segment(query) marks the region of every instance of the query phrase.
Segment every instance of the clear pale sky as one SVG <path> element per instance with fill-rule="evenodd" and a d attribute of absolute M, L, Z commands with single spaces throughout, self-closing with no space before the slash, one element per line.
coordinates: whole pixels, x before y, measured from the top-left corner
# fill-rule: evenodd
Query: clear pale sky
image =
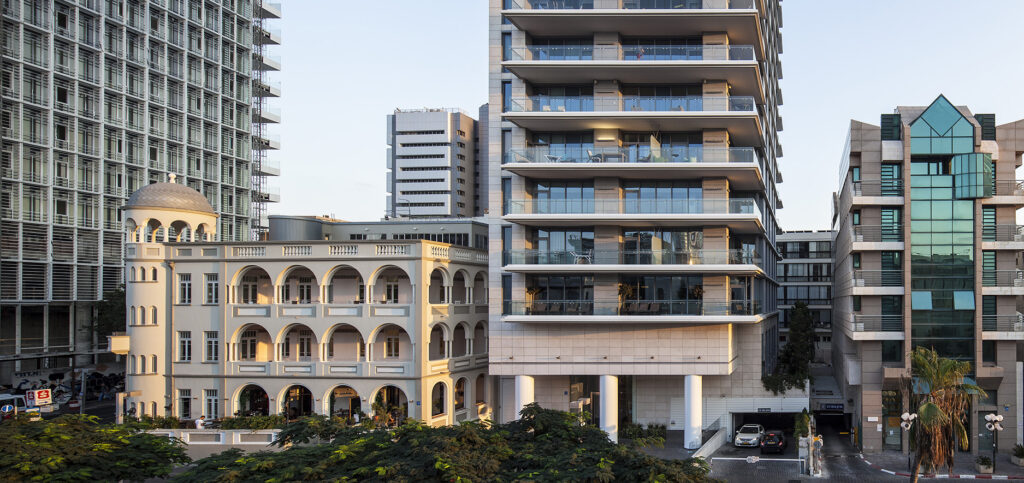
<path fill-rule="evenodd" d="M 282 30 L 283 44 L 272 52 L 282 58 L 283 70 L 273 78 L 282 82 L 283 96 L 274 103 L 282 109 L 283 122 L 274 130 L 281 135 L 282 149 L 274 156 L 281 161 L 282 175 L 270 183 L 281 188 L 282 203 L 269 205 L 270 214 L 327 214 L 350 220 L 376 220 L 384 215 L 385 116 L 396 108 L 461 107 L 474 115 L 487 96 L 487 0 L 380 0 L 357 2 L 346 0 L 284 0 L 283 17 L 273 25 Z M 879 114 L 891 112 L 898 105 L 928 105 L 939 93 L 977 113 L 995 113 L 997 125 L 1024 117 L 1024 39 L 1019 20 L 1024 17 L 1024 0 L 863 0 L 856 2 L 810 0 L 783 1 L 783 146 L 781 194 L 785 208 L 779 214 L 783 230 L 828 228 L 838 166 L 850 118 L 878 125 Z"/>

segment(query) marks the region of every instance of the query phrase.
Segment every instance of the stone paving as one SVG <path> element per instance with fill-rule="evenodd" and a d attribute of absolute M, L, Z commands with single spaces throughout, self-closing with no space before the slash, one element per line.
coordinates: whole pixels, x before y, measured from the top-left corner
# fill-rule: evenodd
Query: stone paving
<path fill-rule="evenodd" d="M 966 474 L 978 478 L 1011 479 L 1024 480 L 1024 468 L 1016 466 L 1011 462 L 1008 454 L 998 454 L 995 463 L 995 471 L 993 475 L 980 475 L 975 468 L 975 456 L 965 452 L 958 452 L 955 456 L 953 472 L 949 473 L 947 468 L 937 468 L 934 473 L 938 478 L 947 475 L 954 478 L 958 476 L 963 478 Z M 908 456 L 899 451 L 887 451 L 880 453 L 863 455 L 865 462 L 875 469 L 893 472 L 899 475 L 909 475 L 910 469 L 908 463 Z M 991 452 L 982 452 L 981 455 L 991 456 Z M 926 470 L 921 471 L 926 474 Z"/>

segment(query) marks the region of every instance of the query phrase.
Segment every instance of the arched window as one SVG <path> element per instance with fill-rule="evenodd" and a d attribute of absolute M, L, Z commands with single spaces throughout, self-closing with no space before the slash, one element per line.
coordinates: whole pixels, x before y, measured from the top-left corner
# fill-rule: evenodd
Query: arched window
<path fill-rule="evenodd" d="M 158 402 L 155 401 L 151 402 L 151 415 L 154 417 L 158 416 L 157 415 L 157 403 Z"/>
<path fill-rule="evenodd" d="M 143 374 L 147 372 L 146 367 L 146 359 L 144 355 L 143 356 L 139 356 L 139 374 Z"/>
<path fill-rule="evenodd" d="M 131 355 L 129 359 L 128 370 L 129 373 L 135 373 L 136 367 L 136 356 L 132 355 Z"/>
<path fill-rule="evenodd" d="M 151 315 L 152 315 L 151 319 L 151 323 L 155 326 L 158 322 L 157 313 L 158 313 L 156 305 L 151 308 Z"/>
<path fill-rule="evenodd" d="M 446 413 L 446 405 L 447 401 L 446 396 L 446 388 L 444 382 L 437 382 L 432 390 L 431 401 L 431 416 L 439 416 Z"/>
<path fill-rule="evenodd" d="M 139 272 L 140 280 L 141 281 L 146 281 L 146 269 L 144 268 L 140 268 Z"/>
<path fill-rule="evenodd" d="M 129 273 L 129 281 L 133 282 L 136 281 L 136 271 L 135 267 L 131 267 Z"/>
<path fill-rule="evenodd" d="M 153 267 L 151 273 L 152 274 L 151 279 L 152 281 L 156 281 L 157 279 L 157 268 L 155 267 Z"/>
<path fill-rule="evenodd" d="M 146 415 L 146 407 L 144 402 L 140 401 L 139 404 L 139 416 L 141 417 Z"/>
<path fill-rule="evenodd" d="M 145 325 L 146 321 L 146 311 L 144 306 L 140 306 L 138 315 L 139 319 L 139 324 L 141 325 Z"/>
<path fill-rule="evenodd" d="M 466 379 L 462 378 L 457 381 L 455 385 L 454 400 L 454 410 L 460 410 L 465 408 L 465 401 Z"/>
<path fill-rule="evenodd" d="M 154 373 L 158 372 L 157 355 L 156 356 L 155 354 L 151 356 L 152 362 L 152 372 Z"/>
<path fill-rule="evenodd" d="M 130 324 L 132 325 L 136 325 L 137 323 L 137 319 L 136 308 L 135 306 L 131 306 L 129 310 Z"/>

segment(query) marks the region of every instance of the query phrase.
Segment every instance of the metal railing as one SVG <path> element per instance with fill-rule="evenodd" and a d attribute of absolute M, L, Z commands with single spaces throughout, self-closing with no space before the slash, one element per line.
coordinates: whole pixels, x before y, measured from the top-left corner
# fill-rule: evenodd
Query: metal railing
<path fill-rule="evenodd" d="M 638 9 L 664 9 L 668 10 L 691 9 L 755 9 L 753 0 L 622 0 L 621 9 L 633 10 Z M 589 10 L 594 9 L 594 0 L 512 0 L 509 9 L 556 10 Z"/>
<path fill-rule="evenodd" d="M 559 200 L 541 199 L 531 200 L 512 200 L 508 202 L 508 214 L 756 214 L 760 215 L 760 211 L 753 199 L 648 200 L 612 199 L 565 199 Z"/>
<path fill-rule="evenodd" d="M 904 330 L 904 319 L 903 315 L 867 315 L 853 314 L 852 331 L 857 332 L 876 332 L 880 331 L 887 332 L 900 332 Z"/>
<path fill-rule="evenodd" d="M 903 270 L 853 270 L 853 281 L 855 286 L 862 287 L 897 287 L 903 285 Z"/>
<path fill-rule="evenodd" d="M 657 148 L 645 145 L 641 146 L 608 148 L 602 147 L 585 147 L 539 146 L 509 150 L 504 156 L 504 163 L 755 163 L 761 164 L 761 159 L 753 147 L 740 147 L 718 148 L 699 146 L 668 146 Z"/>
<path fill-rule="evenodd" d="M 982 275 L 982 287 L 1024 287 L 1024 271 L 1020 270 L 983 270 Z"/>
<path fill-rule="evenodd" d="M 1024 196 L 1024 180 L 997 180 L 994 182 L 995 188 L 995 195 L 1006 196 Z"/>
<path fill-rule="evenodd" d="M 1017 313 L 1013 315 L 982 315 L 982 331 L 1017 332 L 1024 331 L 1024 315 Z"/>
<path fill-rule="evenodd" d="M 527 249 L 523 250 L 508 250 L 504 252 L 505 264 L 545 265 L 550 264 L 593 264 L 664 265 L 670 264 L 689 265 L 718 264 L 761 264 L 761 258 L 758 252 L 738 249 L 728 250 L 692 250 L 688 251 L 672 250 L 588 250 L 547 251 Z"/>
<path fill-rule="evenodd" d="M 760 301 L 704 301 L 700 300 L 684 301 L 662 300 L 643 300 L 625 301 L 613 299 L 611 300 L 551 300 L 527 302 L 523 301 L 504 301 L 503 306 L 503 315 L 526 315 L 530 316 L 547 315 L 678 315 L 712 316 L 733 315 L 756 315 L 761 313 Z"/>
<path fill-rule="evenodd" d="M 852 183 L 853 196 L 903 196 L 904 192 L 903 179 L 889 179 L 887 180 L 868 180 L 856 181 Z"/>
<path fill-rule="evenodd" d="M 998 241 L 1019 242 L 1024 241 L 1024 226 L 1012 224 L 1003 224 L 999 225 L 983 225 L 982 230 L 982 241 Z"/>
<path fill-rule="evenodd" d="M 511 112 L 664 112 L 668 111 L 691 112 L 755 112 L 756 105 L 753 97 L 747 96 L 711 97 L 707 96 L 625 96 L 608 98 L 588 96 L 553 96 L 542 95 L 512 99 L 510 107 Z"/>
<path fill-rule="evenodd" d="M 902 225 L 858 225 L 853 227 L 853 242 L 900 242 L 904 241 L 904 231 Z"/>
<path fill-rule="evenodd" d="M 696 61 L 707 60 L 750 61 L 755 60 L 754 47 L 749 45 L 672 45 L 639 44 L 633 45 L 596 46 L 592 45 L 535 45 L 523 47 L 516 47 L 511 49 L 512 58 L 508 60 L 551 61 L 582 61 L 605 60 L 646 61 Z"/>

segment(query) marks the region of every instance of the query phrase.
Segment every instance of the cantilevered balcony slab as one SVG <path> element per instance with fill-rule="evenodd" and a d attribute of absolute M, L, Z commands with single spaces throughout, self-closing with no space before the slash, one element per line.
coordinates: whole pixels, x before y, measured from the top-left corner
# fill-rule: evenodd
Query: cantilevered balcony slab
<path fill-rule="evenodd" d="M 724 315 L 718 316 L 696 315 L 628 315 L 624 316 L 616 315 L 506 315 L 501 318 L 503 322 L 534 324 L 607 324 L 611 325 L 640 324 L 683 325 L 755 324 L 762 322 L 767 317 L 763 315 L 745 316 Z"/>
<path fill-rule="evenodd" d="M 503 113 L 503 117 L 521 127 L 535 131 L 580 131 L 602 129 L 618 129 L 623 131 L 670 132 L 697 131 L 716 129 L 729 131 L 731 141 L 739 145 L 762 146 L 762 125 L 757 111 L 626 111 L 572 112 L 552 110 L 550 111 L 524 111 Z"/>
<path fill-rule="evenodd" d="M 652 265 L 624 264 L 550 264 L 546 265 L 534 264 L 510 264 L 503 267 L 506 272 L 529 273 L 662 273 L 699 273 L 755 276 L 764 275 L 763 269 L 755 265 L 735 264 L 685 265 L 676 264 Z"/>

